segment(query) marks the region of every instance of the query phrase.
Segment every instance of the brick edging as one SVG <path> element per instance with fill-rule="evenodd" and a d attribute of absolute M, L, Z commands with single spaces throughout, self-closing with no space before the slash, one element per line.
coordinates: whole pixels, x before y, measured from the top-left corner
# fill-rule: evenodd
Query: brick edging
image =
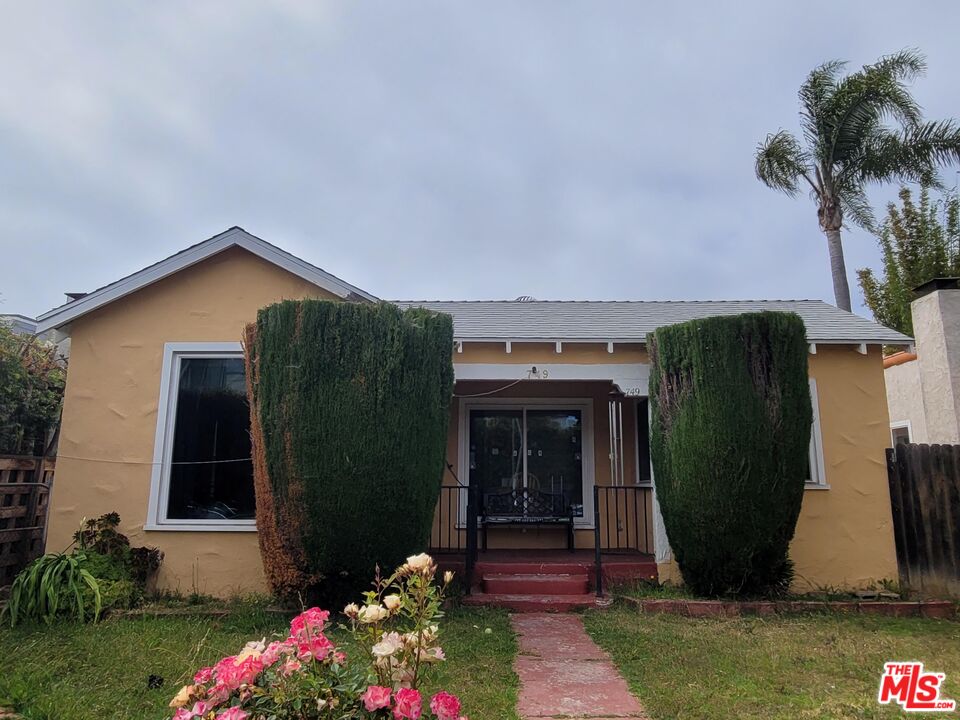
<path fill-rule="evenodd" d="M 919 617 L 945 619 L 955 619 L 958 613 L 957 604 L 951 601 L 922 601 L 918 602 L 898 601 L 736 601 L 669 599 L 643 599 L 624 596 L 620 598 L 645 613 L 662 613 L 693 617 L 734 617 L 743 615 L 768 616 L 776 614 L 789 614 L 819 612 L 828 612 L 899 617 Z"/>

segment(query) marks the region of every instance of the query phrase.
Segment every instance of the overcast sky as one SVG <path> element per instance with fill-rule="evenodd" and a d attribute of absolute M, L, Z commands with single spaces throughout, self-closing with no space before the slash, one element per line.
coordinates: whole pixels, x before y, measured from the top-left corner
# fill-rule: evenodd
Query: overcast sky
<path fill-rule="evenodd" d="M 61 303 L 64 291 L 90 291 L 235 224 L 385 299 L 509 299 L 525 293 L 543 299 L 833 298 L 825 243 L 809 198 L 790 199 L 762 187 L 753 174 L 756 142 L 781 127 L 797 130 L 797 88 L 812 67 L 829 58 L 848 59 L 854 68 L 903 47 L 918 47 L 928 56 L 929 72 L 913 89 L 929 117 L 960 116 L 960 2 L 685 2 L 335 2 L 3 2 L 0 37 L 0 312 L 35 315 Z M 845 234 L 848 270 L 877 263 L 876 242 L 862 230 Z M 872 194 L 880 206 L 890 191 Z"/>

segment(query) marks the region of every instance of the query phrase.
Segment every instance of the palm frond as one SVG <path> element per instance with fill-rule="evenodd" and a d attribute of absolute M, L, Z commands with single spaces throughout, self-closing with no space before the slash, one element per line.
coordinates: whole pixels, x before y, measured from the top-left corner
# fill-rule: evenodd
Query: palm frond
<path fill-rule="evenodd" d="M 960 128 L 954 120 L 945 120 L 925 123 L 898 132 L 879 130 L 873 133 L 864 144 L 861 155 L 845 169 L 845 176 L 860 182 L 872 182 L 887 183 L 905 180 L 937 187 L 941 185 L 936 170 L 943 165 L 960 163 Z"/>
<path fill-rule="evenodd" d="M 824 156 L 828 165 L 843 164 L 860 155 L 864 142 L 881 127 L 884 120 L 892 120 L 904 128 L 913 128 L 921 124 L 922 116 L 920 107 L 904 84 L 923 72 L 926 66 L 922 55 L 914 51 L 903 51 L 885 57 L 873 65 L 869 65 L 839 81 L 825 109 L 824 134 L 821 141 L 827 150 Z"/>
<path fill-rule="evenodd" d="M 836 86 L 839 73 L 846 65 L 846 61 L 832 60 L 815 67 L 801 86 L 798 93 L 801 104 L 800 118 L 805 138 L 811 148 L 819 147 L 819 139 L 824 137 L 824 132 L 823 122 L 827 116 L 826 108 Z"/>
<path fill-rule="evenodd" d="M 768 135 L 764 141 L 758 145 L 756 153 L 755 170 L 757 177 L 767 186 L 793 196 L 797 194 L 799 182 L 809 170 L 809 156 L 805 153 L 798 140 L 787 131 L 781 130 L 774 134 Z"/>
<path fill-rule="evenodd" d="M 870 203 L 864 192 L 860 188 L 841 188 L 838 193 L 845 221 L 849 220 L 870 232 L 876 232 L 876 220 Z"/>

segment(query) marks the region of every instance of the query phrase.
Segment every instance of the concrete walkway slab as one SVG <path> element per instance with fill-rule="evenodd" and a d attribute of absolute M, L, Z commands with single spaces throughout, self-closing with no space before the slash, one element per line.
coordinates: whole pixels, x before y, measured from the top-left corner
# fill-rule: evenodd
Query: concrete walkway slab
<path fill-rule="evenodd" d="M 612 720 L 620 718 L 646 718 L 642 705 L 631 693 L 606 653 L 599 648 L 586 633 L 579 616 L 555 614 L 519 614 L 511 616 L 511 623 L 519 639 L 519 653 L 514 664 L 520 683 L 518 713 L 522 719 L 550 720 L 555 717 Z"/>

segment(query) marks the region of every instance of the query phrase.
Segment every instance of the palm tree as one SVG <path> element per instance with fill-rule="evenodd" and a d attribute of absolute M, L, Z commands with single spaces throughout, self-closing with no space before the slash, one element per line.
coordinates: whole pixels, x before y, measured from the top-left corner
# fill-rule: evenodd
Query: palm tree
<path fill-rule="evenodd" d="M 841 241 L 841 228 L 847 219 L 872 232 L 875 228 L 874 217 L 864 190 L 869 183 L 918 182 L 938 186 L 937 168 L 960 160 L 960 129 L 954 120 L 924 122 L 921 110 L 905 85 L 925 72 L 925 57 L 913 49 L 889 55 L 845 77 L 839 76 L 846 63 L 832 60 L 814 69 L 799 90 L 801 124 L 805 145 L 784 129 L 768 136 L 756 149 L 756 175 L 765 185 L 795 197 L 805 180 L 817 205 L 818 222 L 827 239 L 836 304 L 849 312 L 851 304 Z"/>

